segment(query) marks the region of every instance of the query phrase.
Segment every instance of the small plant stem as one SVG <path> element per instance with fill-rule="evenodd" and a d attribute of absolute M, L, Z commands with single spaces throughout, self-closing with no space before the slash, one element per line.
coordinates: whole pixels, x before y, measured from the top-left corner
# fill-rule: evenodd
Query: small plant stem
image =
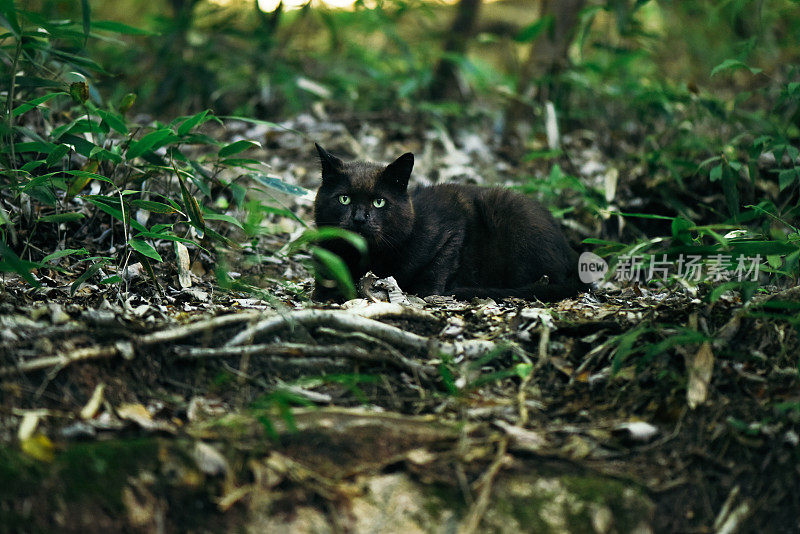
<path fill-rule="evenodd" d="M 8 123 L 8 130 L 10 153 L 10 157 L 9 166 L 11 170 L 15 169 L 15 152 L 13 138 L 13 115 L 12 111 L 15 94 L 16 78 L 19 59 L 22 49 L 21 35 L 17 40 L 17 44 L 11 70 L 11 79 L 6 104 L 6 111 Z"/>

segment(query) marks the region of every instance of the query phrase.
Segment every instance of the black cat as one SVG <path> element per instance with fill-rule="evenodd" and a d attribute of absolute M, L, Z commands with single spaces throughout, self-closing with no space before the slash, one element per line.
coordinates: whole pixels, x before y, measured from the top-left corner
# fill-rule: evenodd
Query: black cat
<path fill-rule="evenodd" d="M 345 162 L 316 145 L 322 165 L 322 182 L 315 199 L 315 220 L 318 227 L 333 226 L 348 229 L 364 237 L 368 246 L 368 258 L 362 258 L 354 248 L 344 241 L 327 241 L 324 246 L 344 259 L 355 281 L 370 269 L 379 277 L 394 276 L 402 290 L 420 295 L 453 295 L 459 299 L 513 297 L 551 301 L 573 296 L 588 287 L 579 280 L 577 256 L 547 209 L 528 197 L 504 188 L 487 188 L 470 185 L 446 184 L 417 188 L 409 193 L 407 188 L 414 161 L 413 153 L 405 153 L 388 166 L 369 162 Z M 329 298 L 331 294 L 318 281 L 315 299 Z"/>

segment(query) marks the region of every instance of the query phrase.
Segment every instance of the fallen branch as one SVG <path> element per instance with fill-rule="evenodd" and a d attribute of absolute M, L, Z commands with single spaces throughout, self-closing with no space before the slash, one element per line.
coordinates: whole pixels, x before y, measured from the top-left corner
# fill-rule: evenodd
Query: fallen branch
<path fill-rule="evenodd" d="M 299 325 L 308 328 L 323 326 L 350 331 L 359 331 L 397 346 L 402 346 L 422 352 L 430 352 L 436 355 L 447 355 L 451 356 L 462 355 L 471 358 L 477 357 L 495 348 L 494 342 L 482 340 L 473 340 L 449 343 L 417 335 L 393 326 L 338 310 L 302 310 L 279 316 L 274 316 L 258 322 L 242 331 L 225 344 L 229 347 L 244 345 L 252 342 L 258 337 L 266 336 L 288 326 Z"/>
<path fill-rule="evenodd" d="M 504 436 L 498 444 L 498 448 L 494 460 L 487 470 L 480 478 L 477 483 L 480 490 L 478 497 L 471 507 L 464 521 L 459 527 L 457 531 L 458 534 L 472 534 L 477 532 L 481 521 L 490 503 L 490 499 L 495 479 L 500 470 L 508 461 L 506 454 L 509 438 Z"/>
<path fill-rule="evenodd" d="M 425 376 L 432 376 L 435 372 L 435 368 L 429 365 L 419 363 L 405 356 L 391 345 L 381 340 L 368 335 L 363 332 L 348 332 L 344 333 L 325 327 L 320 327 L 318 332 L 348 339 L 354 339 L 377 345 L 382 351 L 386 352 L 389 356 L 386 361 L 389 361 L 402 368 L 408 369 Z"/>
<path fill-rule="evenodd" d="M 0 368 L 0 376 L 7 376 L 12 374 L 32 372 L 53 367 L 58 367 L 62 368 L 79 361 L 116 357 L 120 352 L 116 346 L 100 346 L 98 347 L 89 347 L 77 349 L 53 356 L 41 357 Z"/>
<path fill-rule="evenodd" d="M 377 363 L 388 363 L 405 370 L 430 376 L 435 371 L 432 367 L 412 361 L 402 356 L 398 357 L 389 351 L 370 351 L 351 345 L 313 345 L 294 343 L 274 343 L 239 346 L 210 348 L 176 347 L 175 352 L 181 358 L 190 359 L 216 357 L 273 356 L 280 356 L 288 358 L 325 358 L 329 359 L 338 358 Z"/>
<path fill-rule="evenodd" d="M 437 321 L 438 319 L 431 313 L 421 309 L 402 305 L 398 303 L 377 302 L 364 305 L 356 305 L 344 308 L 348 311 L 365 318 L 373 319 L 390 317 L 400 319 L 430 320 Z"/>
<path fill-rule="evenodd" d="M 211 319 L 199 321 L 185 325 L 155 332 L 141 336 L 138 340 L 139 345 L 150 345 L 171 342 L 225 326 L 238 323 L 248 322 L 262 315 L 262 312 L 247 311 L 215 317 Z"/>

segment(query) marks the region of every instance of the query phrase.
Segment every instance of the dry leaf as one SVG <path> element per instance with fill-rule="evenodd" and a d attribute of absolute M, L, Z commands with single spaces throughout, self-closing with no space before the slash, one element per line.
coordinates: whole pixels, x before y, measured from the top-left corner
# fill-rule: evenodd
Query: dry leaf
<path fill-rule="evenodd" d="M 103 401 L 103 394 L 105 386 L 102 382 L 96 386 L 90 399 L 82 409 L 80 413 L 81 419 L 86 420 L 92 419 L 96 416 Z"/>
<path fill-rule="evenodd" d="M 220 475 L 227 473 L 229 469 L 228 463 L 224 456 L 213 447 L 203 442 L 197 442 L 194 448 L 192 455 L 199 469 L 204 473 L 211 476 Z"/>
<path fill-rule="evenodd" d="M 182 243 L 175 241 L 174 246 L 177 258 L 179 284 L 183 288 L 188 288 L 192 286 L 189 262 L 190 262 L 189 253 L 187 247 Z"/>
<path fill-rule="evenodd" d="M 710 343 L 707 341 L 702 344 L 700 348 L 691 359 L 687 356 L 687 368 L 689 373 L 689 377 L 686 396 L 689 407 L 693 409 L 706 401 L 708 393 L 708 388 L 713 370 L 714 358 Z"/>

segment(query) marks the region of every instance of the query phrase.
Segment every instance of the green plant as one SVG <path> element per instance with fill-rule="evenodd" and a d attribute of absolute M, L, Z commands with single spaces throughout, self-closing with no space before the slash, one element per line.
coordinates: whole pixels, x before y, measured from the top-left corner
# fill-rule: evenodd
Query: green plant
<path fill-rule="evenodd" d="M 102 283 L 122 282 L 122 273 L 133 258 L 139 260 L 155 284 L 159 286 L 153 264 L 162 262 L 165 245 L 172 245 L 179 269 L 188 270 L 188 266 L 177 261 L 187 244 L 195 251 L 208 251 L 210 247 L 240 248 L 227 234 L 233 232 L 254 234 L 259 220 L 254 214 L 246 228 L 238 219 L 217 209 L 221 195 L 229 195 L 233 208 L 251 207 L 259 218 L 269 214 L 269 209 L 246 202 L 246 190 L 241 181 L 251 180 L 282 192 L 293 192 L 293 187 L 263 173 L 263 163 L 242 155 L 259 143 L 245 140 L 224 144 L 200 131 L 208 121 L 222 122 L 209 109 L 165 123 L 158 121 L 146 125 L 135 123 L 128 115 L 137 98 L 130 93 L 115 104 L 103 103 L 91 80 L 91 72 L 103 69 L 85 55 L 64 50 L 81 49 L 96 30 L 134 32 L 132 28 L 108 21 L 92 22 L 86 1 L 81 25 L 68 21 L 51 22 L 36 13 L 19 10 L 11 1 L 2 4 L 3 23 L 11 30 L 0 37 L 4 45 L 0 50 L 14 67 L 9 83 L 2 132 L 6 141 L 0 153 L 0 214 L 0 270 L 17 272 L 33 285 L 37 285 L 32 270 L 59 267 L 53 263 L 69 256 L 88 255 L 86 248 L 63 248 L 33 252 L 31 243 L 40 238 L 57 244 L 88 235 L 92 225 L 99 224 L 108 231 L 111 255 L 92 256 L 79 260 L 88 266 L 72 285 L 73 294 L 89 278 L 110 269 L 117 274 L 105 274 Z"/>

